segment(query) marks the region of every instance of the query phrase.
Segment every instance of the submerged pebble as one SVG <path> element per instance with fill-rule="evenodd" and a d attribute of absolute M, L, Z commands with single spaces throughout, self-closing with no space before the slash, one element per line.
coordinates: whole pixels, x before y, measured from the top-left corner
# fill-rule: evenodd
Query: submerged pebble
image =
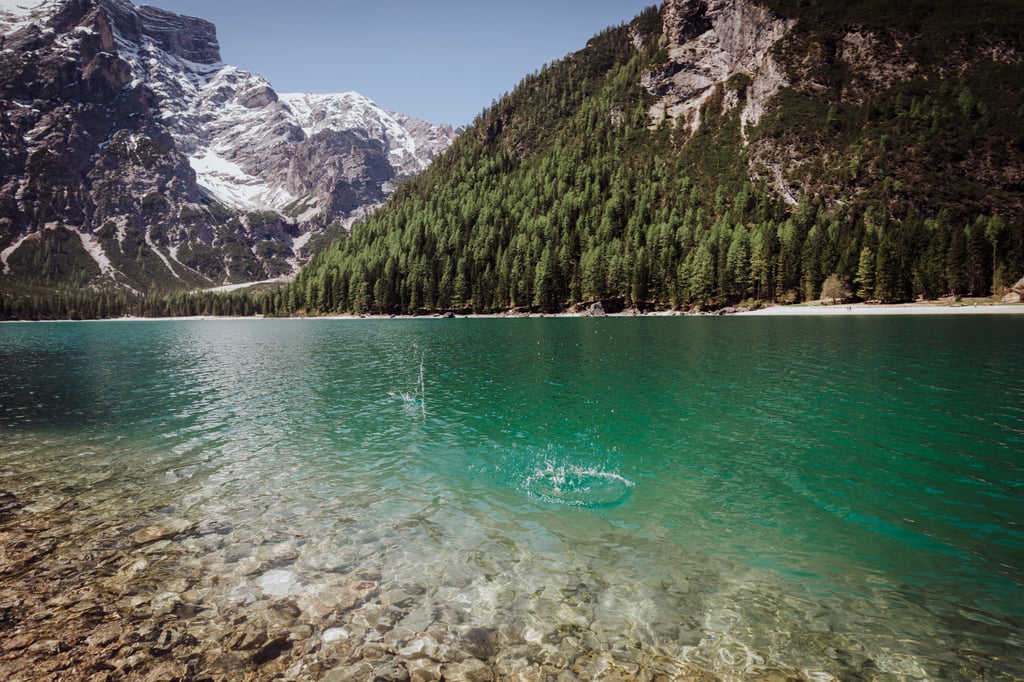
<path fill-rule="evenodd" d="M 336 627 L 334 628 L 330 628 L 324 631 L 322 635 L 322 641 L 325 643 L 330 643 L 348 640 L 350 636 L 349 631 L 343 627 Z"/>
<path fill-rule="evenodd" d="M 283 597 L 287 596 L 292 586 L 296 584 L 297 578 L 293 572 L 285 570 L 270 570 L 262 575 L 257 581 L 257 585 L 261 588 L 264 594 L 273 597 Z"/>
<path fill-rule="evenodd" d="M 173 519 L 141 529 L 131 534 L 130 538 L 134 544 L 141 545 L 173 537 L 187 532 L 195 525 L 187 519 Z"/>
<path fill-rule="evenodd" d="M 350 680 L 354 679 L 495 681 L 508 679 L 697 680 L 706 682 L 745 671 L 769 679 L 800 679 L 800 672 L 781 666 L 743 643 L 720 641 L 706 631 L 707 624 L 726 630 L 737 622 L 733 606 L 674 620 L 665 614 L 687 614 L 703 605 L 686 588 L 634 585 L 624 595 L 579 568 L 571 579 L 523 577 L 518 586 L 500 571 L 474 575 L 471 567 L 459 565 L 445 584 L 388 579 L 386 561 L 363 557 L 350 571 L 324 570 L 331 562 L 306 561 L 301 547 L 290 540 L 262 546 L 257 533 L 247 542 L 228 534 L 212 534 L 226 542 L 191 542 L 195 524 L 184 518 L 171 518 L 119 535 L 115 528 L 99 533 L 80 517 L 54 509 L 44 519 L 34 512 L 30 526 L 20 517 L 0 535 L 0 545 L 9 560 L 0 583 L 0 621 L 6 633 L 0 645 L 0 674 L 11 679 L 38 676 L 66 679 Z M 815 672 L 832 679 L 851 669 L 866 675 L 875 663 L 852 646 L 827 649 L 829 670 Z M 909 674 L 921 670 L 911 659 L 882 661 Z M 38 527 L 62 528 L 58 537 L 37 537 Z M 629 609 L 638 609 L 643 617 L 627 618 Z"/>

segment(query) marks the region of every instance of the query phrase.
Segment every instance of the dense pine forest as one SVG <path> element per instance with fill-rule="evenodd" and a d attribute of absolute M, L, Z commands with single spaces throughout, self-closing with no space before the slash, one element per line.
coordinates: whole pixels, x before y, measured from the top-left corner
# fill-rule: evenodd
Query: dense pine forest
<path fill-rule="evenodd" d="M 34 295 L 13 297 L 0 296 L 0 320 L 82 320 L 130 317 L 249 316 L 262 313 L 265 302 L 262 295 L 243 291 L 233 292 L 196 292 L 182 291 L 142 295 L 120 290 L 100 290 L 61 287 L 49 291 L 37 290 Z"/>
<path fill-rule="evenodd" d="M 425 173 L 401 186 L 382 209 L 316 256 L 289 285 L 261 293 L 140 295 L 72 290 L 2 302 L 0 317 L 234 314 L 311 315 L 342 313 L 418 314 L 444 311 L 494 313 L 509 311 L 561 312 L 601 300 L 606 309 L 710 309 L 826 299 L 892 302 L 999 294 L 1024 275 L 1024 66 L 1020 59 L 990 58 L 986 54 L 1024 53 L 1024 12 L 1006 0 L 985 0 L 983 11 L 963 11 L 944 1 L 922 4 L 770 1 L 771 10 L 799 21 L 776 55 L 792 76 L 757 125 L 743 129 L 740 116 L 751 82 L 740 73 L 721 85 L 702 109 L 696 130 L 669 117 L 652 125 L 653 96 L 641 86 L 643 75 L 667 63 L 660 10 L 652 7 L 629 24 L 607 29 L 581 50 L 530 75 L 485 111 Z M 836 56 L 841 36 L 852 25 L 875 31 L 894 46 L 911 44 L 915 69 L 883 88 L 873 87 Z M 790 192 L 782 193 L 769 172 L 752 173 L 751 149 L 783 154 Z"/>

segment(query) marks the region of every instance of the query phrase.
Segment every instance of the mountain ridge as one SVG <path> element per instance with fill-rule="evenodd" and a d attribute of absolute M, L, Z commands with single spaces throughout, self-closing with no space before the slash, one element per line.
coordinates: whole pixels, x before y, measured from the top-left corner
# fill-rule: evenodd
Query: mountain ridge
<path fill-rule="evenodd" d="M 135 290 L 207 286 L 290 275 L 308 255 L 312 239 L 327 230 L 339 233 L 380 205 L 401 181 L 422 171 L 459 132 L 383 110 L 355 93 L 309 96 L 301 113 L 298 96 L 280 97 L 262 76 L 222 63 L 213 23 L 124 0 L 49 0 L 0 12 L 2 75 L 0 79 L 0 143 L 7 157 L 0 169 L 0 287 L 113 284 Z M 303 130 L 301 115 L 327 120 Z"/>

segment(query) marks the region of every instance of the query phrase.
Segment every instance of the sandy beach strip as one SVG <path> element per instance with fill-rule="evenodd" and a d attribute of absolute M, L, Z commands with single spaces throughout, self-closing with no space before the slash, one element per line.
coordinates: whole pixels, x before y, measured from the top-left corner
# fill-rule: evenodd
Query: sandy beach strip
<path fill-rule="evenodd" d="M 874 315 L 961 315 L 1024 314 L 1024 304 L 970 303 L 949 304 L 945 303 L 870 304 L 865 303 L 832 305 L 816 303 L 811 304 L 774 306 L 736 313 L 743 316 L 833 316 Z"/>

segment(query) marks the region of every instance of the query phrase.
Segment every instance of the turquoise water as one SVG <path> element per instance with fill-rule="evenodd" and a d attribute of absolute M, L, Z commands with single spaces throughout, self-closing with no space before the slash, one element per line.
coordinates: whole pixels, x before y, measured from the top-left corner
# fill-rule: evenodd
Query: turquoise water
<path fill-rule="evenodd" d="M 264 574 L 238 571 L 246 546 L 261 547 L 274 532 L 304 538 L 287 560 L 273 566 L 293 595 L 315 590 L 324 575 L 375 571 L 383 585 L 419 585 L 412 611 L 495 629 L 514 622 L 528 643 L 570 626 L 643 671 L 668 658 L 737 679 L 777 666 L 813 679 L 1012 679 L 1024 677 L 1024 373 L 1020 358 L 1024 316 L 985 317 L 520 319 L 148 321 L 0 324 L 0 490 L 15 494 L 25 513 L 69 513 L 69 533 L 94 534 L 133 518 L 149 524 L 162 513 L 224 528 L 233 548 L 199 556 L 207 598 L 226 611 L 274 594 Z"/>

